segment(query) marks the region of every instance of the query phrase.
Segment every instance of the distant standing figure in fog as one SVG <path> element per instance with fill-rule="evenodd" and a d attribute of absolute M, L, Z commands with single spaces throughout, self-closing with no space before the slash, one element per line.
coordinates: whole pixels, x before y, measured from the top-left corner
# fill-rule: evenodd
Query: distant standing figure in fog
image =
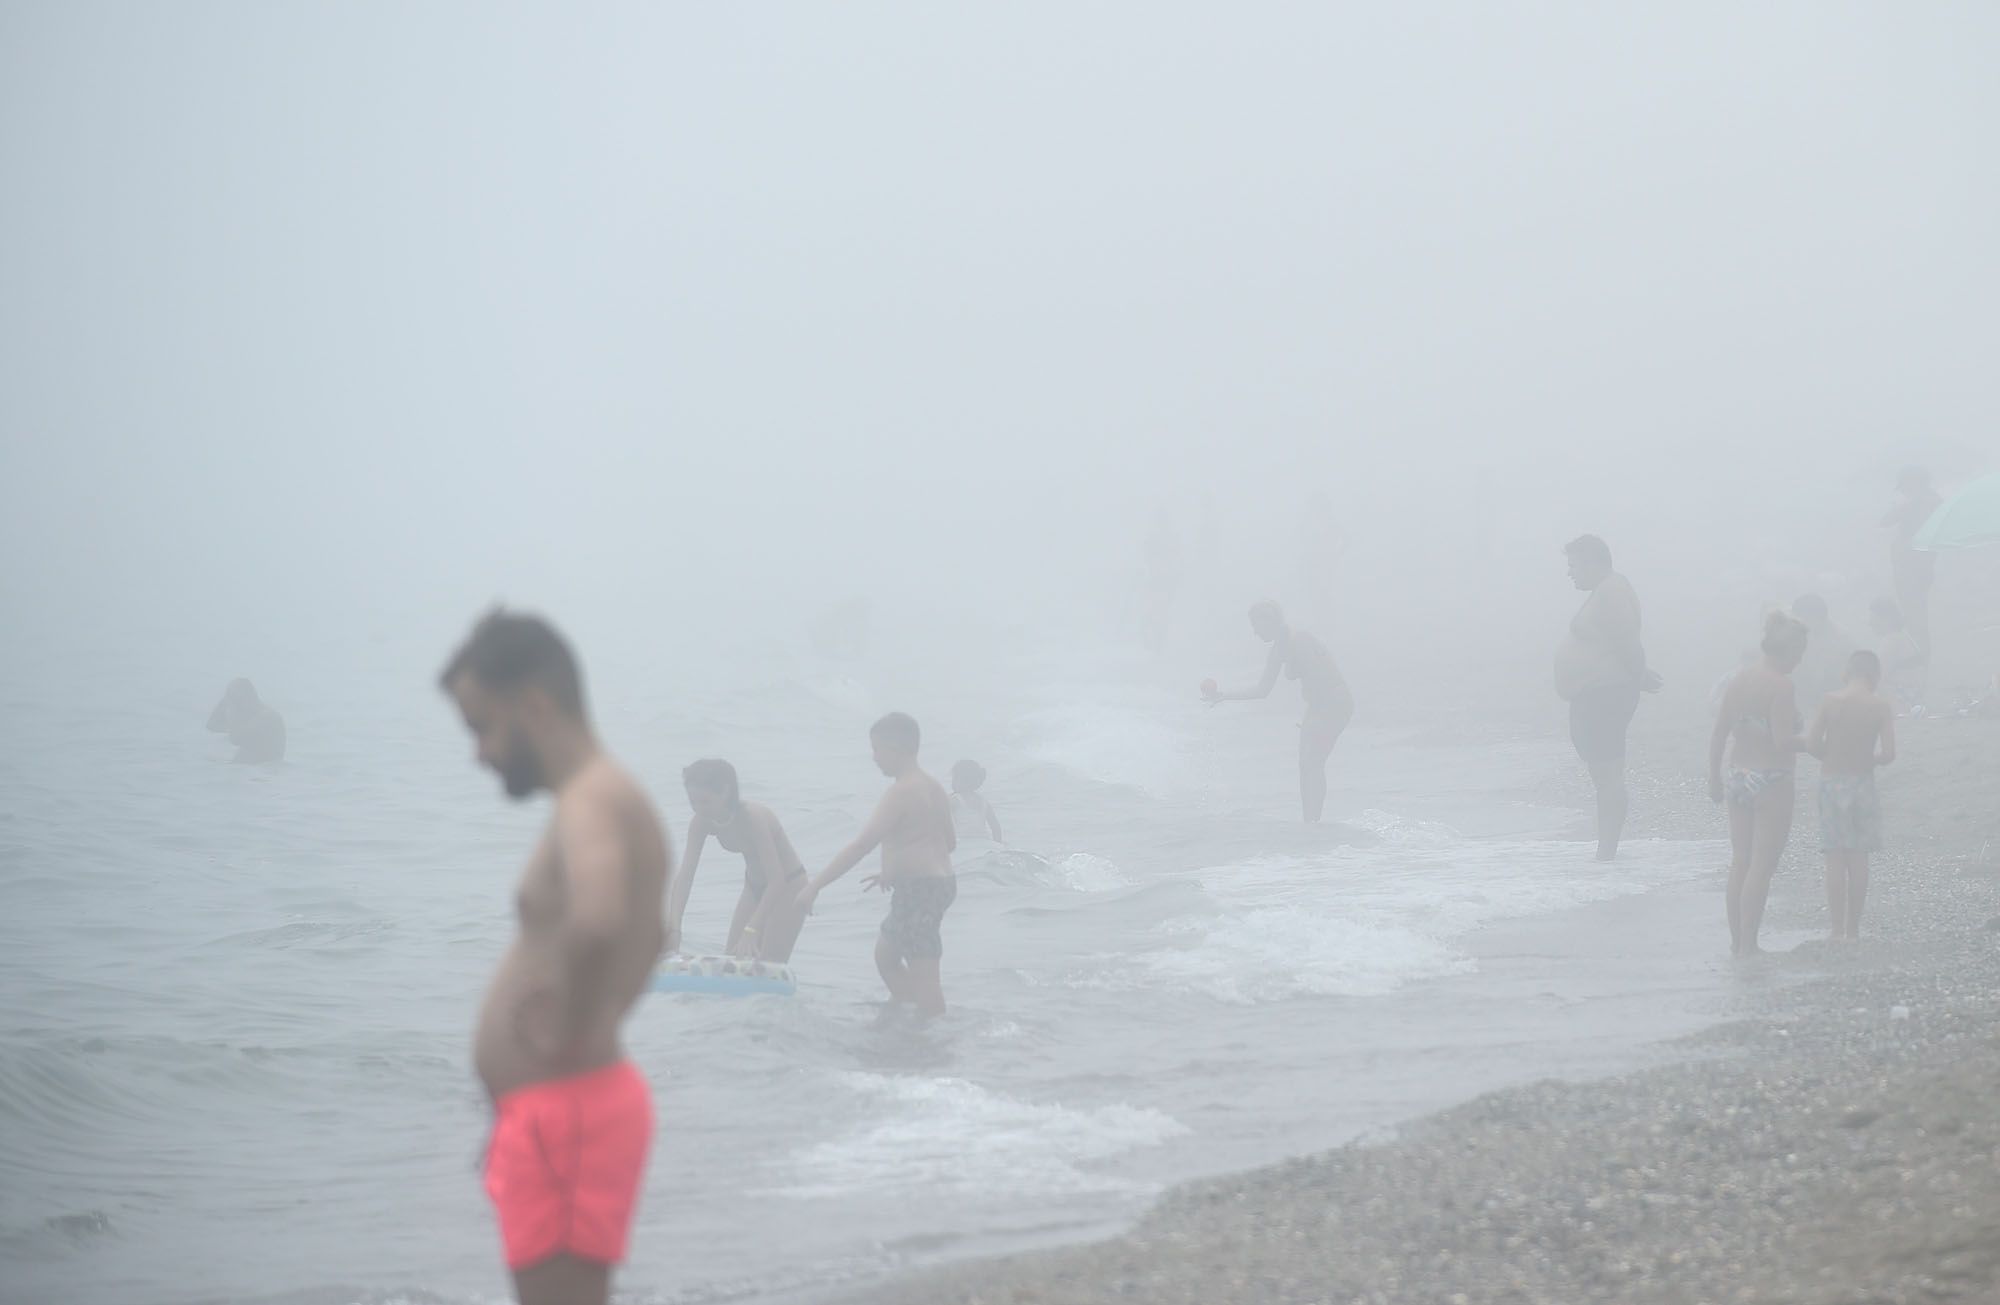
<path fill-rule="evenodd" d="M 1733 851 L 1727 887 L 1727 913 L 1734 956 L 1754 955 L 1772 875 L 1783 853 L 1793 823 L 1795 758 L 1805 748 L 1791 675 L 1807 648 L 1807 627 L 1781 611 L 1767 616 L 1760 661 L 1738 672 L 1721 698 L 1711 738 L 1709 768 L 1711 800 L 1726 803 Z M 1730 768 L 1723 772 L 1726 751 Z"/>
<path fill-rule="evenodd" d="M 1908 467 L 1899 476 L 1897 503 L 1882 517 L 1881 526 L 1891 529 L 1890 558 L 1895 596 L 1911 634 L 1927 655 L 1932 651 L 1929 606 L 1929 594 L 1935 578 L 1936 555 L 1913 548 L 1914 537 L 1943 501 L 1932 485 L 1928 471 L 1918 467 Z"/>
<path fill-rule="evenodd" d="M 1259 700 L 1270 696 L 1281 673 L 1299 682 L 1307 710 L 1300 727 L 1299 764 L 1301 802 L 1305 821 L 1316 824 L 1322 817 L 1327 787 L 1326 768 L 1331 752 L 1353 716 L 1354 704 L 1349 688 L 1326 647 L 1312 634 L 1288 625 L 1278 604 L 1264 599 L 1249 610 L 1250 623 L 1258 637 L 1271 645 L 1263 675 L 1254 687 L 1226 692 L 1209 683 L 1203 686 L 1203 697 L 1212 705 L 1229 701 Z"/>
<path fill-rule="evenodd" d="M 1797 598 L 1792 605 L 1791 614 L 1806 627 L 1808 634 L 1807 651 L 1792 676 L 1800 703 L 1815 704 L 1826 695 L 1837 691 L 1846 682 L 1849 659 L 1857 647 L 1855 641 L 1834 623 L 1827 602 L 1817 593 L 1806 593 Z"/>
<path fill-rule="evenodd" d="M 225 733 L 238 750 L 232 761 L 239 763 L 270 763 L 282 760 L 286 749 L 286 731 L 282 716 L 260 699 L 250 681 L 239 677 L 230 683 L 208 720 L 207 728 L 210 732 Z"/>
<path fill-rule="evenodd" d="M 1141 635 L 1150 650 L 1157 651 L 1164 646 L 1171 630 L 1174 605 L 1182 584 L 1185 570 L 1179 533 L 1170 514 L 1162 509 L 1145 543 L 1142 594 Z"/>
<path fill-rule="evenodd" d="M 1342 528 L 1331 496 L 1325 490 L 1316 490 L 1306 499 L 1300 533 L 1300 578 L 1308 601 L 1309 617 L 1331 614 L 1337 609 L 1336 588 L 1337 574 L 1348 545 L 1347 536 Z"/>
<path fill-rule="evenodd" d="M 1871 605 L 1870 624 L 1876 650 L 1882 662 L 1882 688 L 1899 713 L 1907 713 L 1924 702 L 1928 669 L 1928 656 L 1907 629 L 1900 607 L 1893 599 L 1882 598 Z"/>
<path fill-rule="evenodd" d="M 737 772 L 728 761 L 710 759 L 693 762 L 683 772 L 684 786 L 695 815 L 688 828 L 686 857 L 669 893 L 667 951 L 678 950 L 681 940 L 681 922 L 707 839 L 713 837 L 722 848 L 744 856 L 744 885 L 731 920 L 725 946 L 727 953 L 778 963 L 788 962 L 805 917 L 796 900 L 807 871 L 775 814 L 767 806 L 741 798 Z"/>
<path fill-rule="evenodd" d="M 1583 535 L 1565 546 L 1569 575 L 1576 588 L 1589 595 L 1574 617 L 1554 659 L 1554 682 L 1557 693 L 1569 704 L 1571 740 L 1590 773 L 1596 793 L 1597 860 L 1610 861 L 1616 856 L 1627 814 L 1626 735 L 1642 692 L 1658 689 L 1660 680 L 1649 671 L 1641 639 L 1641 608 L 1636 593 L 1627 579 L 1615 571 L 1607 543 L 1595 535 Z"/>

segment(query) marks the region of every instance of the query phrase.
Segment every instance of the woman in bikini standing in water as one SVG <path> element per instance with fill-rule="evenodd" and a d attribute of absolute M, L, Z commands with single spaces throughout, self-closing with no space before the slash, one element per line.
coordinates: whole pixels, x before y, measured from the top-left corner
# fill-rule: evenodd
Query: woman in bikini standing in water
<path fill-rule="evenodd" d="M 1355 708 L 1350 691 L 1330 653 L 1315 636 L 1288 624 L 1278 604 L 1264 599 L 1250 609 L 1249 618 L 1256 635 L 1271 645 L 1263 675 L 1255 687 L 1226 692 L 1209 683 L 1203 686 L 1203 696 L 1211 706 L 1226 701 L 1249 701 L 1269 697 L 1282 673 L 1299 683 L 1307 710 L 1300 727 L 1299 771 L 1303 819 L 1314 824 L 1321 820 L 1327 788 L 1326 767 L 1333 748 L 1351 720 Z"/>
<path fill-rule="evenodd" d="M 674 883 L 667 912 L 669 924 L 668 951 L 679 949 L 681 920 L 706 841 L 712 836 L 724 849 L 744 856 L 745 884 L 732 918 L 726 947 L 727 953 L 775 963 L 787 962 L 806 916 L 794 902 L 806 870 L 774 813 L 762 804 L 741 799 L 736 770 L 725 760 L 700 760 L 684 768 L 684 783 L 694 815 L 689 827 L 685 862 Z"/>
<path fill-rule="evenodd" d="M 1783 853 L 1793 821 L 1795 757 L 1805 747 L 1791 674 L 1807 648 L 1807 627 L 1780 611 L 1766 616 L 1761 660 L 1738 671 L 1722 695 L 1711 741 L 1709 761 L 1711 800 L 1727 803 L 1733 855 L 1727 887 L 1727 906 L 1733 955 L 1748 956 L 1758 952 L 1758 935 L 1772 876 Z M 1726 750 L 1730 769 L 1722 768 Z"/>

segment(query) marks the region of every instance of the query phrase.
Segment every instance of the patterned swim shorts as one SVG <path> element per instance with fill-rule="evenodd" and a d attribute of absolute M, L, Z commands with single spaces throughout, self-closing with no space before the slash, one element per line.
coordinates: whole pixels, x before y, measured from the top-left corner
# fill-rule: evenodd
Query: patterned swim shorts
<path fill-rule="evenodd" d="M 881 937 L 905 959 L 938 959 L 942 957 L 941 919 L 956 898 L 957 882 L 954 875 L 914 877 L 893 884 L 890 910 L 881 928 Z"/>
<path fill-rule="evenodd" d="M 1829 852 L 1872 852 L 1881 849 L 1880 806 L 1873 775 L 1822 775 L 1818 790 L 1822 850 Z"/>

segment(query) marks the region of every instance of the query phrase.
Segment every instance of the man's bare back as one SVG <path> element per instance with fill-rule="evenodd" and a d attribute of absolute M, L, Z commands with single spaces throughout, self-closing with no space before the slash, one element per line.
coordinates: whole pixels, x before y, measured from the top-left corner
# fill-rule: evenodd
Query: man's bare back
<path fill-rule="evenodd" d="M 1809 741 L 1820 759 L 1823 775 L 1870 775 L 1882 759 L 1878 747 L 1893 728 L 1893 706 L 1888 699 L 1862 685 L 1850 682 L 1841 689 L 1824 697 Z"/>
<path fill-rule="evenodd" d="M 489 1092 L 497 1098 L 526 1084 L 569 1076 L 619 1060 L 618 1025 L 644 991 L 665 942 L 663 897 L 669 863 L 665 838 L 644 795 L 616 763 L 601 754 L 559 791 L 551 824 L 529 862 L 516 891 L 520 931 L 489 988 L 475 1036 L 475 1065 Z"/>

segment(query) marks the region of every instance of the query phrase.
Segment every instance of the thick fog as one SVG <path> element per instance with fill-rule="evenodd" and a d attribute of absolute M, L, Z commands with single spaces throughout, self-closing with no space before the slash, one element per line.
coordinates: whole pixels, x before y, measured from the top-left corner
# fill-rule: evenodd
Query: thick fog
<path fill-rule="evenodd" d="M 503 1001 L 559 926 L 547 803 L 506 803 L 472 751 L 524 796 L 559 763 L 594 821 L 618 813 L 620 973 L 650 991 L 590 1023 L 650 1083 L 661 1121 L 619 1286 L 631 1300 L 789 1305 L 926 1264 L 1105 1234 L 1175 1183 L 1327 1149 L 1530 1079 L 1597 1080 L 1689 1053 L 1672 1040 L 1797 998 L 1855 933 L 1863 893 L 1830 858 L 1825 920 L 1806 814 L 1781 877 L 1794 756 L 1783 669 L 1751 668 L 1768 700 L 1710 705 L 1774 605 L 1817 592 L 1852 633 L 1893 586 L 1887 513 L 1909 465 L 1949 493 L 2000 464 L 2000 6 L 1989 4 L 103 4 L 13 1 L 0 10 L 0 727 L 0 1297 L 101 1302 L 493 1301 L 508 1284 L 472 1157 L 500 1101 L 577 1079 L 491 1072 L 539 993 Z M 1959 1116 L 1883 1105 L 1871 1055 L 1976 1056 L 1991 1012 L 1937 1016 L 1992 983 L 1888 979 L 1814 1000 L 1837 1034 L 1791 1022 L 1726 1064 L 1774 1077 L 1675 1096 L 1591 1153 L 1545 1203 L 1585 1232 L 1517 1235 L 1574 1111 L 1548 1092 L 1479 1119 L 1547 1124 L 1521 1151 L 1439 1143 L 1441 1198 L 1357 1167 L 1345 1215 L 1412 1212 L 1382 1253 L 1422 1255 L 1404 1299 L 1479 1299 L 1451 1271 L 1533 1296 L 1516 1267 L 1762 1263 L 1805 1227 L 1839 1160 L 1896 1189 L 1854 1221 L 1932 1228 L 1905 1196 L 1988 1210 L 1972 1187 L 1912 1177 L 1897 1118 L 1941 1147 Z M 2000 668 L 2000 549 L 1942 557 L 1908 720 L 1867 942 L 1841 982 L 1985 945 L 1993 880 L 1957 872 L 1995 843 L 1991 746 L 1970 696 Z M 435 682 L 477 614 L 499 601 L 551 617 L 579 651 L 604 766 L 550 644 L 503 730 Z M 1244 1254 L 1329 1255 L 1368 1245 L 1291 1169 L 1277 1198 L 1183 1204 L 1204 1237 L 1156 1239 L 1226 1277 Z M 1644 661 L 1607 572 L 1556 695 L 1551 666 L 1581 602 L 1563 546 L 1601 535 L 1644 608 Z M 913 810 L 891 855 L 848 862 L 888 775 Z M 1866 875 L 1875 736 L 1834 811 Z M 869 724 L 894 708 L 922 721 L 922 749 L 878 770 Z M 1702 747 L 1718 715 L 1733 734 L 1728 816 Z M 695 758 L 729 758 L 745 802 L 682 781 Z M 604 912 L 550 971 L 602 971 Z M 1808 707 L 1837 681 L 1847 648 L 1816 635 Z M 680 917 L 699 802 L 722 813 Z M 684 870 L 668 871 L 624 773 L 655 805 Z M 1785 1128 L 1749 1117 L 1806 1100 L 1837 1115 Z M 762 852 L 722 842 L 757 803 Z M 1686 1243 L 1655 1255 L 1617 1240 L 1639 1227 Z M 1331 1276 L 1263 1268 L 1332 1300 Z M 946 1017 L 900 1023 L 883 994 Z M 901 898 L 863 892 L 879 861 Z"/>
<path fill-rule="evenodd" d="M 793 635 L 834 598 L 871 597 L 879 623 L 920 610 L 967 628 L 1114 628 L 1140 585 L 1146 537 L 1166 518 L 1189 568 L 1218 576 L 1173 622 L 1242 639 L 1241 607 L 1263 593 L 1296 601 L 1311 528 L 1346 542 L 1327 636 L 1376 680 L 1479 622 L 1481 648 L 1541 653 L 1567 602 L 1558 547 L 1585 529 L 1602 533 L 1660 614 L 1789 596 L 1804 577 L 1874 567 L 1894 469 L 1914 459 L 1962 476 L 1992 451 L 2000 220 L 1992 9 L 1797 5 L 1513 8 L 872 7 L 9 7 L 0 48 L 5 604 L 28 642 L 195 640 L 225 676 L 323 632 L 417 619 L 437 642 L 497 596 L 576 623 L 586 642 Z"/>

